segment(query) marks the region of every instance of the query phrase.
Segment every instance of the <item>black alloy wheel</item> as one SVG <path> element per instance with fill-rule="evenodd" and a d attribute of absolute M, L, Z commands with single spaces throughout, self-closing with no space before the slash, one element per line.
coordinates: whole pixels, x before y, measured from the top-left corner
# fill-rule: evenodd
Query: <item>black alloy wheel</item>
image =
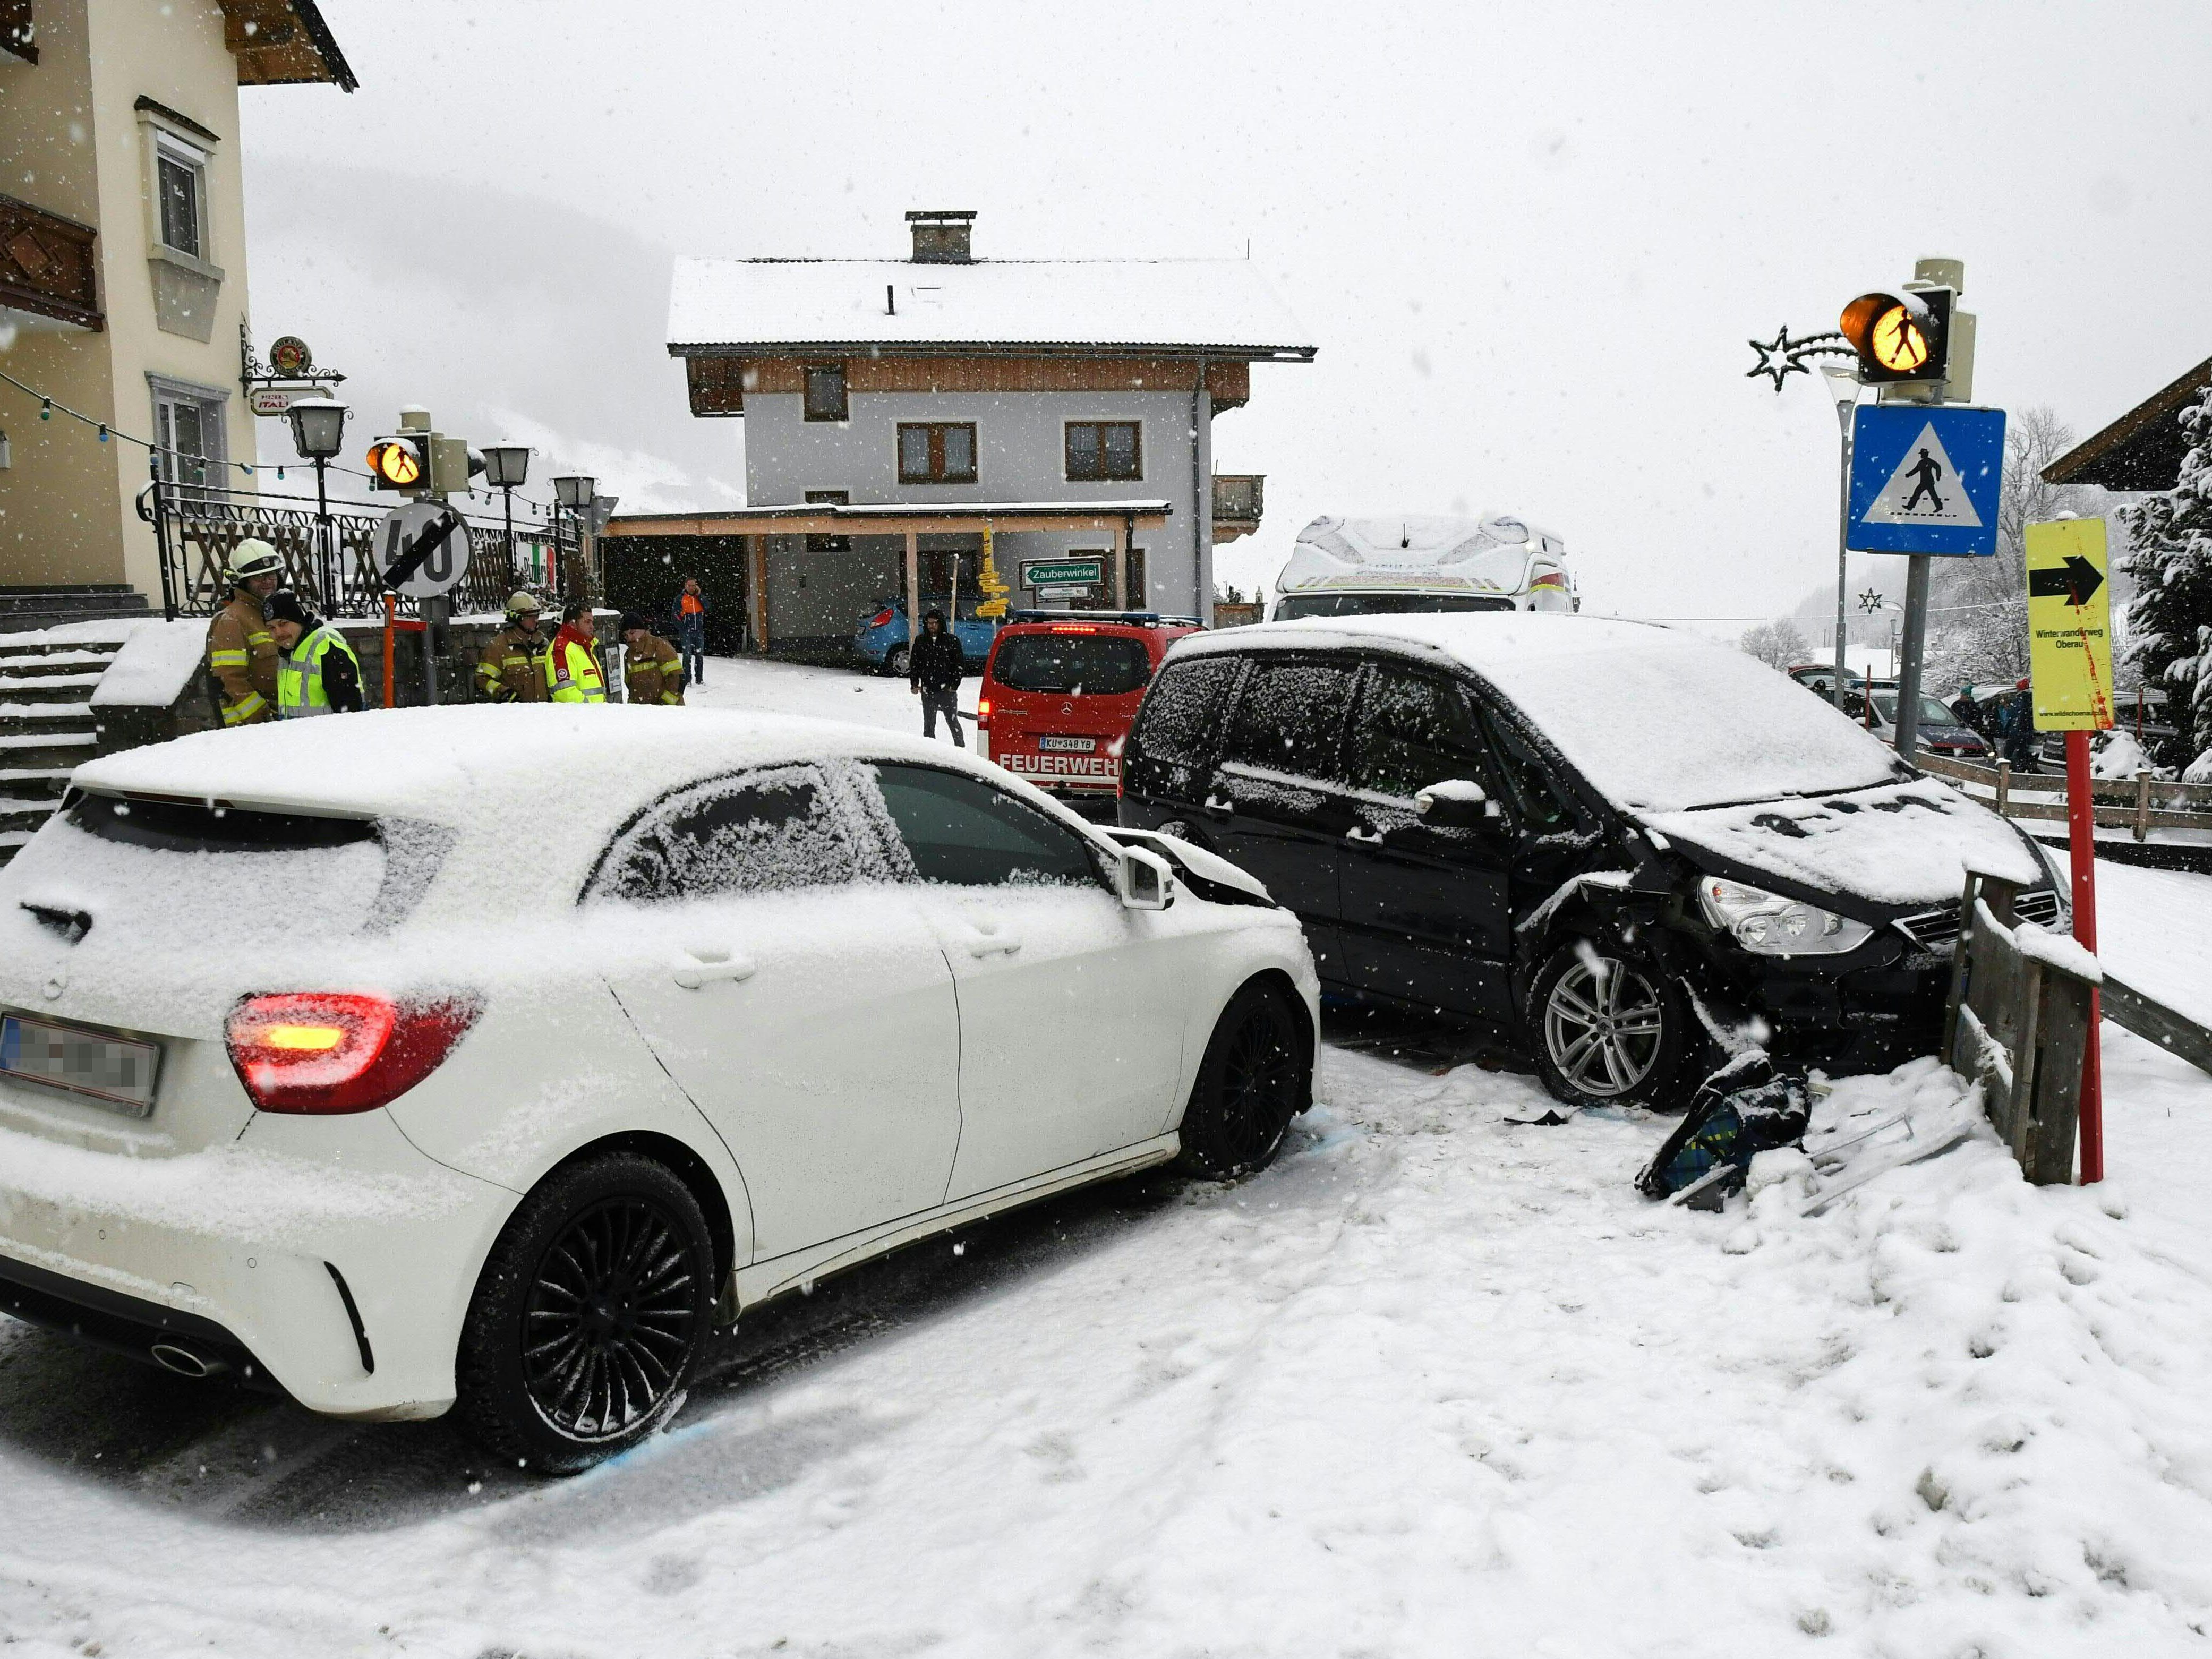
<path fill-rule="evenodd" d="M 691 1191 L 666 1167 L 635 1153 L 620 1152 L 557 1170 L 517 1208 L 492 1250 L 471 1304 L 458 1356 L 459 1410 L 467 1431 L 496 1457 L 544 1474 L 575 1474 L 656 1432 L 678 1408 L 710 1328 L 716 1261 L 707 1223 Z"/>
<path fill-rule="evenodd" d="M 675 1219 L 649 1197 L 626 1195 L 604 1200 L 570 1220 L 540 1260 L 525 1311 L 523 1363 L 526 1389 L 542 1416 L 559 1432 L 580 1442 L 620 1436 L 649 1416 L 672 1389 L 695 1341 L 697 1317 L 695 1288 L 701 1265 L 691 1259 Z"/>
<path fill-rule="evenodd" d="M 1659 969 L 1634 953 L 1608 942 L 1579 939 L 1565 944 L 1548 961 L 1532 987 L 1528 1018 L 1540 1075 L 1555 1097 L 1573 1105 L 1637 1104 L 1668 1109 L 1683 1064 L 1689 1021 L 1683 994 Z"/>
<path fill-rule="evenodd" d="M 1238 991 L 1220 1018 L 1202 1061 L 1182 1127 L 1181 1168 L 1189 1174 L 1223 1181 L 1265 1168 L 1277 1156 L 1291 1118 L 1307 1104 L 1310 1061 L 1302 1034 L 1302 1015 L 1287 994 L 1273 985 L 1255 982 Z"/>

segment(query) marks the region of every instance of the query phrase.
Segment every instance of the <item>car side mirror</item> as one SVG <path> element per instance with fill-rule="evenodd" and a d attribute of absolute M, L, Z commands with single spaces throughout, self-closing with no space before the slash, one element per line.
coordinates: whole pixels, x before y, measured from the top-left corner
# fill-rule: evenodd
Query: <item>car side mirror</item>
<path fill-rule="evenodd" d="M 1479 826 L 1501 817 L 1501 809 L 1480 784 L 1468 780 L 1446 780 L 1431 785 L 1415 793 L 1414 806 L 1426 824 L 1443 828 L 1468 828 Z"/>
<path fill-rule="evenodd" d="M 1172 902 L 1174 877 L 1173 866 L 1158 854 L 1140 848 L 1121 848 L 1115 873 L 1118 895 L 1124 908 L 1135 910 L 1163 910 Z"/>

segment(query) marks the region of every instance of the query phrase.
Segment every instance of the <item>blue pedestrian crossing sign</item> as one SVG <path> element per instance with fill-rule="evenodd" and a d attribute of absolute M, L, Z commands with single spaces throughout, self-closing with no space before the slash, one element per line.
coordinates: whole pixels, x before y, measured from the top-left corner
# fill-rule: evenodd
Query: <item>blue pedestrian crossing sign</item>
<path fill-rule="evenodd" d="M 1986 556 L 1996 551 L 1999 494 L 2004 456 L 2005 414 L 2002 410 L 1893 404 L 1859 405 L 1855 413 L 1847 546 L 1855 550 Z"/>

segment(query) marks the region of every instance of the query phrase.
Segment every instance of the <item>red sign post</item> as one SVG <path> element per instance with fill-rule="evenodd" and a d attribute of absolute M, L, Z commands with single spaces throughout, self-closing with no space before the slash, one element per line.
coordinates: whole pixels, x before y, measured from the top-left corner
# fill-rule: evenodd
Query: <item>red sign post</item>
<path fill-rule="evenodd" d="M 2025 544 L 2034 727 L 2064 732 L 2068 777 L 2068 813 L 2075 937 L 2091 953 L 2097 949 L 2094 879 L 2094 816 L 2090 762 L 2091 732 L 2113 726 L 2106 528 L 2101 520 L 2079 519 L 2026 526 Z M 2084 1185 L 2102 1180 L 2104 1168 L 2100 1051 L 2100 997 L 2093 990 L 2079 1112 L 2080 1172 Z"/>

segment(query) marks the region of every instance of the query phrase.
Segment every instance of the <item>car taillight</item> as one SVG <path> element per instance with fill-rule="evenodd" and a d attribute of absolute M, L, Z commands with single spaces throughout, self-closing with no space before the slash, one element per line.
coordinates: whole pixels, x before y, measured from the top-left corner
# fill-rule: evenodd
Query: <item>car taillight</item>
<path fill-rule="evenodd" d="M 870 619 L 868 626 L 874 628 L 879 628 L 890 625 L 894 619 L 894 611 L 886 607 Z"/>
<path fill-rule="evenodd" d="M 244 997 L 232 1010 L 226 1024 L 226 1043 L 233 1065 L 255 1106 L 264 1112 L 337 1115 L 383 1107 L 420 1082 L 439 1066 L 479 1017 L 482 1003 L 468 995 L 398 1000 L 368 994 L 310 991 Z"/>
<path fill-rule="evenodd" d="M 981 698 L 978 700 L 976 724 L 979 730 L 989 730 L 992 710 L 992 702 L 988 698 Z"/>

